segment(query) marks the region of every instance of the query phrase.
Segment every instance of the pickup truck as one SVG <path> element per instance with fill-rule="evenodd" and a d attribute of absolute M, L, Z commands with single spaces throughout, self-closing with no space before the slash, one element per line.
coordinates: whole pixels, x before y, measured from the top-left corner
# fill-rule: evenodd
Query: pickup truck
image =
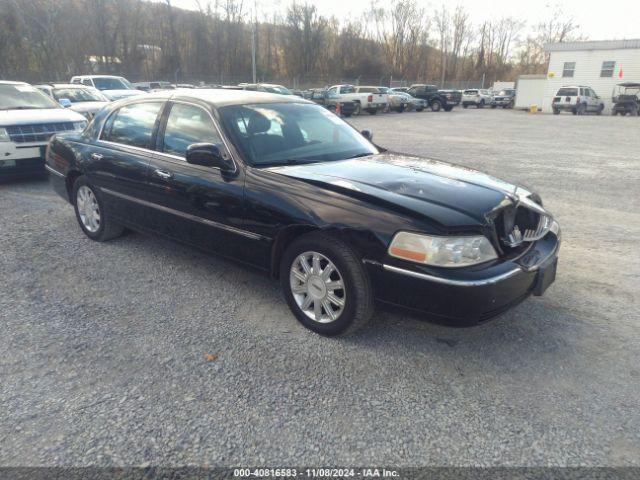
<path fill-rule="evenodd" d="M 380 111 L 386 109 L 388 102 L 388 98 L 385 93 L 381 93 L 378 87 L 372 86 L 334 85 L 327 90 L 331 96 L 335 93 L 340 101 L 352 101 L 356 104 L 355 115 L 359 114 L 364 110 L 373 115 Z"/>
<path fill-rule="evenodd" d="M 461 92 L 454 90 L 439 90 L 435 85 L 413 84 L 407 92 L 414 97 L 426 100 L 432 111 L 439 111 L 442 109 L 447 112 L 451 111 L 453 107 L 459 105 L 461 98 Z"/>

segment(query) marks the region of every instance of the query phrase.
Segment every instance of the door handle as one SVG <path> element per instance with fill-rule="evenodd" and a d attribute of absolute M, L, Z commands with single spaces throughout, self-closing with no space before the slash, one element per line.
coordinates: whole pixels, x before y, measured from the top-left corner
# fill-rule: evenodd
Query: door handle
<path fill-rule="evenodd" d="M 173 175 L 169 172 L 163 170 L 157 169 L 154 172 L 157 176 L 163 179 L 168 179 L 172 177 Z"/>
<path fill-rule="evenodd" d="M 93 153 L 89 156 L 94 160 L 101 160 L 103 157 L 103 155 L 99 153 Z"/>

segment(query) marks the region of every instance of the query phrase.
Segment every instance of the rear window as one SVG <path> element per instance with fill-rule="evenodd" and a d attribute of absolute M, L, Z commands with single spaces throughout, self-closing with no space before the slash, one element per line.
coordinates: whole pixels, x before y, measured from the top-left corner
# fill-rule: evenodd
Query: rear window
<path fill-rule="evenodd" d="M 478 90 L 466 90 L 465 89 L 464 94 L 470 95 L 474 95 L 478 93 Z"/>
<path fill-rule="evenodd" d="M 358 93 L 380 93 L 380 91 L 378 88 L 372 87 L 360 87 L 358 91 L 360 92 Z"/>
<path fill-rule="evenodd" d="M 558 90 L 557 95 L 558 96 L 577 96 L 578 94 L 578 89 L 576 88 L 562 88 Z"/>

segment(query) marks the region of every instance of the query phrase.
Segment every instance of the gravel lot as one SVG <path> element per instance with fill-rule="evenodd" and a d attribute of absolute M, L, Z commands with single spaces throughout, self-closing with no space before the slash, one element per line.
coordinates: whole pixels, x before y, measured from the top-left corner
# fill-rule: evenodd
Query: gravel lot
<path fill-rule="evenodd" d="M 72 210 L 42 180 L 0 184 L 0 353 L 0 465 L 310 465 L 640 465 L 640 257 L 637 243 L 640 236 L 640 120 L 634 118 L 533 115 L 510 111 L 458 109 L 451 113 L 409 113 L 359 117 L 352 123 L 373 130 L 375 141 L 392 149 L 431 156 L 476 168 L 536 188 L 562 225 L 564 237 L 557 281 L 542 298 L 532 298 L 493 322 L 467 330 L 435 326 L 404 312 L 380 311 L 365 330 L 349 338 L 327 339 L 308 332 L 294 321 L 275 283 L 252 270 L 154 237 L 133 233 L 106 244 L 93 243 L 80 232 Z"/>

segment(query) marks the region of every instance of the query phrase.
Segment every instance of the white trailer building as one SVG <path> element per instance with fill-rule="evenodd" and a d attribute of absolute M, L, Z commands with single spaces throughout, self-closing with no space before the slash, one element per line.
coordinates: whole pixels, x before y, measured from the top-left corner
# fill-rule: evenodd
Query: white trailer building
<path fill-rule="evenodd" d="M 628 40 L 590 41 L 557 43 L 549 44 L 545 47 L 550 56 L 549 65 L 545 83 L 544 96 L 542 103 L 542 110 L 550 113 L 552 100 L 559 88 L 566 85 L 583 85 L 591 87 L 605 102 L 605 113 L 610 113 L 612 104 L 611 96 L 615 85 L 624 82 L 640 82 L 640 39 L 630 39 Z"/>

